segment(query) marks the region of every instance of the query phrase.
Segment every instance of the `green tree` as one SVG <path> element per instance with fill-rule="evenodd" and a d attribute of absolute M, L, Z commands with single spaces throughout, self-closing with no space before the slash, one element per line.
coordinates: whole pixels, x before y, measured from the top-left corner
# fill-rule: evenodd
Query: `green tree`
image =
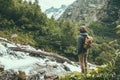
<path fill-rule="evenodd" d="M 73 57 L 76 53 L 76 49 L 77 41 L 77 36 L 78 32 L 77 27 L 74 23 L 69 20 L 63 21 L 65 20 L 61 20 L 61 22 L 59 22 L 59 25 L 61 29 L 62 34 L 61 37 L 61 42 L 62 40 L 61 46 L 61 50 L 63 54 L 64 52 L 67 57 L 75 58 Z"/>

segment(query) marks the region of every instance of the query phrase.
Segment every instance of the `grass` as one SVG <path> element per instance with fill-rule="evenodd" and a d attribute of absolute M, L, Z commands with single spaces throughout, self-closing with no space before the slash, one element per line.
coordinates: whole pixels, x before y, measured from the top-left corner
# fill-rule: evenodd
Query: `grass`
<path fill-rule="evenodd" d="M 3 30 L 5 31 L 0 31 L 0 37 L 6 38 L 7 39 L 15 43 L 23 44 L 24 45 L 29 45 L 27 44 L 31 45 L 34 45 L 35 43 L 35 42 L 32 37 L 32 36 L 26 33 L 25 34 L 20 32 L 9 30 Z M 15 34 L 15 35 L 17 36 L 13 37 L 11 36 Z"/>

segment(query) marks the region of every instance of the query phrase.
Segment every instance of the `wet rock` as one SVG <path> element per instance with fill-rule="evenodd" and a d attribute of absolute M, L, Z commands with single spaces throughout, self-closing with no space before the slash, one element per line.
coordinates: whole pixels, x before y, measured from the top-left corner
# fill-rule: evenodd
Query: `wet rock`
<path fill-rule="evenodd" d="M 27 78 L 27 80 L 44 80 L 42 79 L 41 79 L 41 75 L 39 74 L 35 74 L 37 75 L 32 75 Z"/>
<path fill-rule="evenodd" d="M 45 71 L 41 71 L 41 72 L 36 73 L 38 74 L 29 75 L 26 80 L 44 80 L 44 75 Z"/>
<path fill-rule="evenodd" d="M 53 65 L 53 68 L 57 68 L 59 66 L 57 65 Z"/>
<path fill-rule="evenodd" d="M 3 71 L 0 75 L 0 80 L 18 80 L 17 73 L 12 70 L 8 70 L 10 71 Z"/>
<path fill-rule="evenodd" d="M 0 72 L 4 71 L 4 66 L 0 64 Z"/>
<path fill-rule="evenodd" d="M 66 71 L 70 71 L 70 68 L 65 65 L 63 65 L 63 67 Z"/>
<path fill-rule="evenodd" d="M 51 61 L 55 61 L 57 60 L 53 57 L 46 57 Z"/>
<path fill-rule="evenodd" d="M 44 77 L 45 80 L 59 80 L 59 79 L 58 75 L 57 75 L 50 73 L 46 73 Z"/>
<path fill-rule="evenodd" d="M 44 70 L 40 70 L 38 73 L 42 75 L 44 75 L 46 71 Z"/>

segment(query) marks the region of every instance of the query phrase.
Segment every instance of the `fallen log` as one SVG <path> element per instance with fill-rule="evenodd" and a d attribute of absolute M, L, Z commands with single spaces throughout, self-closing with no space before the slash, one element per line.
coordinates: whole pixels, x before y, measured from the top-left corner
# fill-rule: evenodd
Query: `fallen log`
<path fill-rule="evenodd" d="M 34 56 L 47 56 L 55 58 L 57 62 L 62 62 L 60 63 L 67 62 L 69 63 L 72 64 L 70 60 L 64 57 L 57 54 L 49 53 L 44 51 L 38 50 L 28 50 L 24 48 L 18 47 L 10 47 L 8 48 L 14 51 L 19 51 L 27 53 L 29 53 L 29 55 Z"/>

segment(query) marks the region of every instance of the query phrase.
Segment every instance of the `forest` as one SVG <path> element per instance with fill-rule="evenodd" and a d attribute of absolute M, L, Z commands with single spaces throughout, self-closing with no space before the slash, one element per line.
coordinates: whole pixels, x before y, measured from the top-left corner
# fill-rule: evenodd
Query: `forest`
<path fill-rule="evenodd" d="M 42 12 L 37 0 L 34 3 L 20 0 L 0 0 L 0 8 L 1 6 L 0 13 L 0 36 L 6 38 L 11 41 L 25 45 L 30 45 L 35 47 L 39 49 L 43 49 L 46 51 L 61 55 L 66 57 L 73 61 L 78 61 L 77 56 L 77 37 L 79 33 L 79 29 L 81 25 L 86 22 L 74 22 L 69 19 L 65 19 L 56 21 L 53 17 L 51 19 L 47 18 L 47 15 Z M 64 76 L 61 77 L 61 80 L 64 80 L 63 78 L 67 78 L 65 80 L 119 80 L 120 78 L 120 70 L 119 72 L 120 66 L 120 62 L 119 64 L 120 58 L 120 4 L 119 6 L 120 0 L 108 0 L 107 4 L 103 9 L 99 11 L 98 16 L 99 20 L 94 22 L 91 22 L 88 26 L 88 33 L 93 36 L 94 40 L 93 46 L 89 51 L 88 61 L 93 64 L 100 65 L 106 65 L 108 66 L 104 68 L 98 67 L 98 71 L 91 71 L 88 75 L 84 74 L 74 73 Z M 18 37 L 10 37 L 14 34 L 18 35 L 16 36 Z"/>

